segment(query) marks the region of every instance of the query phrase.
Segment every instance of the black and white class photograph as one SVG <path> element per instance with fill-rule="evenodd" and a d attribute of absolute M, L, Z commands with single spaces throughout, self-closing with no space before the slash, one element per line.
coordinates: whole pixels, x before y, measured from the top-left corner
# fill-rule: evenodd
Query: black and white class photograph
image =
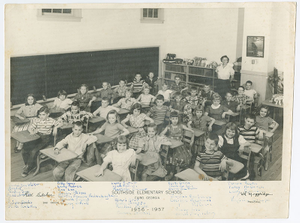
<path fill-rule="evenodd" d="M 8 27 L 5 34 L 9 41 L 5 44 L 8 57 L 8 76 L 7 89 L 10 124 L 9 132 L 10 138 L 9 147 L 5 151 L 9 154 L 10 182 L 85 182 L 146 181 L 152 182 L 173 181 L 261 181 L 282 181 L 283 161 L 284 106 L 285 78 L 293 78 L 293 74 L 286 70 L 285 64 L 290 59 L 288 46 L 291 33 L 289 29 L 290 17 L 280 5 L 275 3 L 272 7 L 233 7 L 187 8 L 145 8 L 136 6 L 132 8 L 82 8 L 63 5 L 59 8 L 46 5 L 40 8 L 18 5 L 6 11 Z"/>

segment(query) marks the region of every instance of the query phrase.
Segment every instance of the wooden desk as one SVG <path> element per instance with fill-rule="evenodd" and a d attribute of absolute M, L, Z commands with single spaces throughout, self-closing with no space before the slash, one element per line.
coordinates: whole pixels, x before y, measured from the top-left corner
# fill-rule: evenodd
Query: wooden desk
<path fill-rule="evenodd" d="M 258 144 L 254 143 L 251 143 L 250 147 L 252 152 L 257 154 L 258 153 L 262 150 L 262 146 Z"/>
<path fill-rule="evenodd" d="M 235 160 L 231 159 L 228 158 L 227 163 L 230 163 L 230 165 L 228 165 L 229 171 L 230 172 L 234 174 L 238 173 L 240 171 L 244 168 L 244 165 L 241 163 Z"/>
<path fill-rule="evenodd" d="M 15 132 L 11 134 L 11 137 L 18 141 L 18 142 L 22 143 L 26 143 L 34 141 L 40 138 L 40 136 L 36 134 L 32 135 L 30 135 L 29 131 L 22 131 L 20 132 Z"/>
<path fill-rule="evenodd" d="M 148 166 L 157 162 L 158 160 L 152 157 L 147 156 L 143 154 L 139 154 L 136 156 L 139 161 L 140 159 L 140 164 L 145 165 L 143 166 Z"/>
<path fill-rule="evenodd" d="M 96 165 L 91 167 L 76 173 L 76 174 L 82 178 L 87 181 L 91 181 L 95 182 L 100 181 L 121 181 L 122 179 L 122 177 L 117 174 L 113 172 L 108 169 L 105 169 L 102 176 L 96 177 L 95 174 L 99 170 L 101 166 L 100 165 Z"/>
<path fill-rule="evenodd" d="M 73 128 L 73 124 L 69 123 L 65 123 L 59 128 L 63 130 L 68 129 L 72 129 Z"/>
<path fill-rule="evenodd" d="M 144 104 L 141 103 L 143 109 L 148 108 L 150 108 L 150 105 Z"/>
<path fill-rule="evenodd" d="M 64 148 L 58 152 L 60 153 L 57 156 L 54 152 L 54 148 L 52 147 L 53 148 L 49 148 L 41 150 L 40 149 L 40 153 L 41 153 L 49 157 L 59 163 L 69 160 L 71 160 L 77 157 L 78 155 L 75 153 L 65 148 Z"/>
<path fill-rule="evenodd" d="M 154 120 L 154 123 L 158 126 L 163 124 L 163 121 Z M 149 125 L 150 123 L 151 122 L 147 120 L 143 121 L 145 122 L 145 125 Z"/>
<path fill-rule="evenodd" d="M 54 149 L 55 148 L 51 147 L 39 151 L 39 153 L 37 157 L 37 166 L 36 170 L 33 174 L 33 176 L 37 175 L 39 172 L 41 163 L 50 159 L 52 159 L 59 163 L 66 161 L 71 160 L 77 157 L 78 155 L 75 153 L 69 150 L 64 148 L 61 150 L 60 151 L 58 155 L 54 154 Z M 47 157 L 43 159 L 41 159 L 41 154 L 45 155 Z"/>
<path fill-rule="evenodd" d="M 137 132 L 140 130 L 137 128 L 133 128 L 135 127 L 128 126 L 127 129 L 131 135 L 132 134 Z"/>
<path fill-rule="evenodd" d="M 204 181 L 203 178 L 204 177 L 199 176 L 201 175 L 194 170 L 189 168 L 179 173 L 175 174 L 175 178 L 176 177 L 185 181 Z M 215 181 L 217 180 L 211 177 L 212 180 Z"/>
<path fill-rule="evenodd" d="M 97 123 L 99 123 L 106 120 L 102 117 L 98 116 L 95 116 L 89 119 L 89 123 L 96 124 Z"/>
<path fill-rule="evenodd" d="M 265 133 L 266 137 L 270 138 L 273 137 L 274 133 L 270 132 L 267 132 Z"/>
<path fill-rule="evenodd" d="M 12 116 L 11 118 L 14 123 L 18 125 L 25 124 L 25 123 L 29 123 L 30 121 L 31 120 L 27 118 L 21 119 L 17 118 L 19 117 Z"/>
<path fill-rule="evenodd" d="M 226 124 L 226 121 L 220 120 L 215 120 L 214 125 L 222 126 Z"/>
<path fill-rule="evenodd" d="M 56 108 L 52 108 L 49 110 L 49 114 L 58 114 L 63 113 L 66 111 L 64 109 Z"/>
<path fill-rule="evenodd" d="M 119 116 L 120 115 L 128 114 L 130 111 L 126 109 L 122 108 L 120 108 L 120 110 L 118 112 Z"/>
<path fill-rule="evenodd" d="M 178 140 L 173 139 L 169 138 L 167 138 L 171 141 L 172 145 L 169 147 L 172 149 L 176 148 L 180 146 L 184 145 L 184 143 Z"/>
<path fill-rule="evenodd" d="M 98 144 L 102 144 L 107 143 L 112 141 L 113 139 L 104 135 L 100 134 L 96 134 L 95 136 L 96 136 L 98 140 L 97 141 L 96 143 Z"/>
<path fill-rule="evenodd" d="M 269 98 L 268 100 L 263 101 L 262 104 L 263 105 L 270 106 L 268 107 L 273 107 L 274 109 L 275 111 L 275 108 L 282 109 L 283 109 L 283 105 L 278 105 L 272 102 L 271 103 Z M 273 119 L 275 120 L 276 117 L 275 112 L 274 110 L 273 112 Z"/>
<path fill-rule="evenodd" d="M 200 137 L 204 135 L 206 133 L 204 131 L 194 128 L 193 127 L 194 132 L 194 136 L 196 137 Z"/>

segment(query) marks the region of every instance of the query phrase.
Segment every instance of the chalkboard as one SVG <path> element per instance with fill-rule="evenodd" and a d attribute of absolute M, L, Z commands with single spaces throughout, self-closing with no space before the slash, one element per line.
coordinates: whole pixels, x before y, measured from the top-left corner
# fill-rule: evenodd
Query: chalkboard
<path fill-rule="evenodd" d="M 82 52 L 62 54 L 42 55 L 37 56 L 15 57 L 11 57 L 11 101 L 13 105 L 23 103 L 27 94 L 34 93 L 39 101 L 44 94 L 47 98 L 56 97 L 59 90 L 65 90 L 68 94 L 75 93 L 81 84 L 87 84 L 91 89 L 94 85 L 97 89 L 102 87 L 102 82 L 106 81 L 113 85 L 117 85 L 120 79 L 124 79 L 131 83 L 136 72 L 140 72 L 144 78 L 151 71 L 158 76 L 159 51 L 159 47 L 150 47 L 148 48 L 122 49 L 115 50 L 99 51 Z"/>

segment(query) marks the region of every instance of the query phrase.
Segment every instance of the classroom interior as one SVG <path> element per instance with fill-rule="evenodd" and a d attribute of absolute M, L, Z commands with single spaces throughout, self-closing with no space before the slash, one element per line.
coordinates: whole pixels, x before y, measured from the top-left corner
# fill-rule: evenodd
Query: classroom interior
<path fill-rule="evenodd" d="M 220 57 L 227 54 L 232 64 L 242 57 L 237 73 L 235 86 L 243 85 L 248 80 L 253 81 L 253 88 L 259 93 L 258 104 L 271 99 L 274 92 L 268 78 L 274 74 L 274 67 L 278 71 L 278 75 L 282 77 L 285 72 L 284 62 L 288 59 L 289 51 L 282 42 L 290 38 L 287 25 L 290 20 L 289 14 L 278 5 L 267 4 L 266 7 L 258 8 L 247 7 L 243 8 L 184 8 L 180 9 L 170 8 L 161 9 L 162 15 L 162 22 L 153 23 L 141 21 L 142 9 L 138 8 L 114 9 L 95 9 L 83 8 L 78 10 L 79 18 L 73 21 L 50 20 L 41 18 L 36 8 L 21 8 L 25 6 L 18 6 L 17 10 L 12 10 L 6 35 L 11 38 L 7 44 L 6 51 L 9 55 L 10 60 L 7 60 L 6 73 L 19 72 L 17 68 L 13 68 L 9 65 L 15 62 L 13 58 L 25 59 L 17 64 L 29 71 L 23 74 L 30 76 L 30 70 L 37 69 L 32 65 L 28 64 L 28 58 L 39 56 L 46 58 L 56 55 L 117 50 L 107 61 L 106 66 L 117 67 L 119 61 L 123 61 L 121 57 L 131 55 L 125 50 L 157 49 L 157 53 L 152 59 L 150 55 L 147 59 L 157 61 L 146 67 L 137 62 L 137 66 L 145 67 L 141 74 L 144 78 L 152 70 L 162 83 L 164 82 L 165 68 L 163 61 L 169 53 L 176 54 L 176 58 L 187 58 L 202 57 L 220 64 Z M 38 75 L 26 80 L 26 90 L 22 90 L 10 83 L 14 97 L 11 101 L 10 116 L 13 116 L 22 104 L 20 97 L 32 92 L 25 92 L 31 89 L 37 92 L 38 102 L 43 105 L 51 106 L 55 97 L 48 88 L 68 78 L 55 76 L 56 80 L 52 80 L 48 77 L 40 81 Z M 254 180 L 265 181 L 277 181 L 282 179 L 283 109 L 274 107 L 275 119 L 280 125 L 273 137 L 272 161 L 267 171 L 262 171 L 261 176 L 256 176 Z M 11 172 L 11 181 L 53 181 L 52 171 L 56 164 L 52 159 L 43 163 L 39 172 L 36 176 L 30 175 L 25 178 L 21 177 L 22 168 L 24 164 L 20 153 L 14 153 L 15 140 L 11 139 L 11 148 L 5 151 L 10 154 Z M 264 36 L 264 57 L 247 56 L 247 36 Z M 102 82 L 113 80 L 112 89 L 117 83 L 118 73 L 113 78 L 99 73 L 100 77 L 92 80 L 93 85 L 100 91 Z M 76 69 L 64 65 L 64 58 L 57 57 L 51 65 L 67 69 Z M 127 71 L 125 62 L 117 68 L 126 72 L 133 72 L 135 64 L 134 57 L 129 57 L 132 62 Z M 76 83 L 68 88 L 68 95 L 72 99 L 80 85 Z M 84 73 L 80 73 L 78 83 L 84 83 L 88 82 Z M 89 65 L 82 60 L 81 64 L 77 64 L 80 69 L 89 69 Z M 132 81 L 135 73 L 129 73 L 127 83 Z M 270 13 L 265 13 L 267 8 Z M 19 94 L 13 93 L 20 90 Z M 112 71 L 108 69 L 104 73 Z M 256 23 L 258 17 L 260 22 Z"/>

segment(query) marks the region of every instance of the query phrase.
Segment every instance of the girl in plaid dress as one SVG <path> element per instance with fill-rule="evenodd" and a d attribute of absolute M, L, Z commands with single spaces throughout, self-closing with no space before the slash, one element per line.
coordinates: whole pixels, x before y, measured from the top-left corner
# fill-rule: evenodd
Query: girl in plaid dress
<path fill-rule="evenodd" d="M 141 104 L 137 103 L 133 105 L 130 112 L 127 116 L 121 123 L 125 128 L 129 127 L 125 124 L 129 121 L 131 127 L 136 128 L 138 128 L 139 131 L 138 132 L 133 134 L 130 140 L 129 144 L 129 148 L 134 149 L 134 150 L 138 149 L 138 143 L 140 139 L 146 136 L 146 133 L 144 129 L 144 125 L 145 125 L 144 121 L 147 120 L 151 122 L 152 123 L 154 122 L 153 119 L 152 119 L 145 114 L 143 113 L 141 113 L 142 108 Z"/>
<path fill-rule="evenodd" d="M 215 121 L 216 120 L 212 118 L 204 115 L 204 110 L 203 106 L 199 106 L 201 107 L 197 107 L 194 112 L 194 116 L 192 118 L 192 123 L 187 125 L 190 128 L 195 128 L 205 132 L 205 135 L 197 138 L 196 140 L 195 138 L 195 152 L 196 156 L 199 152 L 203 152 L 202 149 L 204 145 L 205 141 L 205 139 L 208 135 L 209 134 L 207 133 L 212 131 L 212 125 L 213 125 Z"/>

